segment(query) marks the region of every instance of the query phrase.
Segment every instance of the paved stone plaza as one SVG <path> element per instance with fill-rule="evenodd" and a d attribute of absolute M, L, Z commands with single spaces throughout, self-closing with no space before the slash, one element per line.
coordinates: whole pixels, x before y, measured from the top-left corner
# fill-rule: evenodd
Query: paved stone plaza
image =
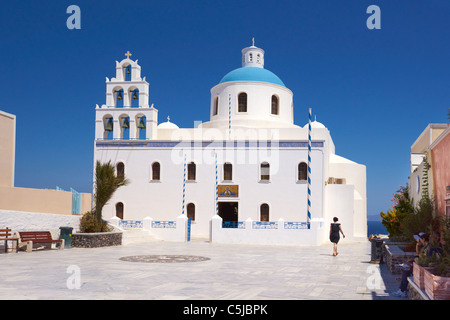
<path fill-rule="evenodd" d="M 211 244 L 203 240 L 195 240 L 189 243 L 175 243 L 154 241 L 135 243 L 114 247 L 85 249 L 77 248 L 1 254 L 0 299 L 121 299 L 148 299 L 246 300 L 262 299 L 269 300 L 281 299 L 358 300 L 397 299 L 391 294 L 398 289 L 399 283 L 395 279 L 400 275 L 391 275 L 384 265 L 370 264 L 370 243 L 350 244 L 340 243 L 338 257 L 332 257 L 332 245 L 315 247 Z M 80 275 L 77 289 L 76 275 Z M 156 259 L 169 259 L 164 263 Z"/>

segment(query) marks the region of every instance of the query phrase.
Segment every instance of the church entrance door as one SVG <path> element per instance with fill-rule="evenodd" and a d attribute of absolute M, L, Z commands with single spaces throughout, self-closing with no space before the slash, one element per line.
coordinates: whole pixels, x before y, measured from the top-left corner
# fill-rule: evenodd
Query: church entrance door
<path fill-rule="evenodd" d="M 219 202 L 219 215 L 223 220 L 224 221 L 238 221 L 238 202 Z"/>

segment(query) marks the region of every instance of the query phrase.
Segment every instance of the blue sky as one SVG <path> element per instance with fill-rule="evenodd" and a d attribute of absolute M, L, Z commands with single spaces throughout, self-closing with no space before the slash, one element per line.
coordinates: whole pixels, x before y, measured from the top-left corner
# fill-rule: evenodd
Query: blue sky
<path fill-rule="evenodd" d="M 93 160 L 95 104 L 105 104 L 105 78 L 114 76 L 116 60 L 122 60 L 127 49 L 137 58 L 150 85 L 150 101 L 159 111 L 159 120 L 164 122 L 168 115 L 179 127 L 192 127 L 195 120 L 209 121 L 210 90 L 227 73 L 241 65 L 241 49 L 250 45 L 253 36 L 257 46 L 265 50 L 265 67 L 278 75 L 294 95 L 295 124 L 307 124 L 308 107 L 329 128 L 336 147 L 337 154 L 367 166 L 368 215 L 389 209 L 393 192 L 408 180 L 410 146 L 429 123 L 445 123 L 450 102 L 450 3 L 446 0 L 412 0 L 280 1 L 270 0 L 112 1 L 4 1 L 0 15 L 0 58 L 2 62 L 0 81 L 3 95 L 0 101 L 0 110 L 17 115 L 15 186 L 19 187 L 75 189 L 84 192 L 91 192 Z M 367 7 L 374 4 L 381 8 L 381 30 L 370 30 L 366 27 Z M 68 30 L 66 8 L 73 3 L 81 8 L 81 30 Z"/>

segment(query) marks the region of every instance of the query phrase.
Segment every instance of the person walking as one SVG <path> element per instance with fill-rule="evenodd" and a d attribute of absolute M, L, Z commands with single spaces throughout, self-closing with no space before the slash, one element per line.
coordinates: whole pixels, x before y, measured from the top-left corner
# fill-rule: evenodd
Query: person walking
<path fill-rule="evenodd" d="M 330 240 L 333 244 L 333 256 L 337 256 L 338 254 L 337 249 L 337 245 L 340 239 L 340 234 L 341 232 L 343 236 L 345 239 L 345 236 L 341 228 L 340 222 L 339 224 L 338 222 L 338 218 L 334 216 L 333 221 L 335 222 L 331 223 L 330 230 Z"/>

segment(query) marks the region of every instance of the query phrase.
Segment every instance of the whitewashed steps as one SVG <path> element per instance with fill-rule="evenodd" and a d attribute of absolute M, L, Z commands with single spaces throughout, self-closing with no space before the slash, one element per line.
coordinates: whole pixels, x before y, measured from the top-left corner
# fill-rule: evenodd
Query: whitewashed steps
<path fill-rule="evenodd" d="M 158 241 L 154 236 L 150 235 L 148 231 L 145 231 L 141 229 L 124 229 L 123 232 L 122 244 L 124 245 L 134 243 L 149 242 L 154 241 Z"/>

